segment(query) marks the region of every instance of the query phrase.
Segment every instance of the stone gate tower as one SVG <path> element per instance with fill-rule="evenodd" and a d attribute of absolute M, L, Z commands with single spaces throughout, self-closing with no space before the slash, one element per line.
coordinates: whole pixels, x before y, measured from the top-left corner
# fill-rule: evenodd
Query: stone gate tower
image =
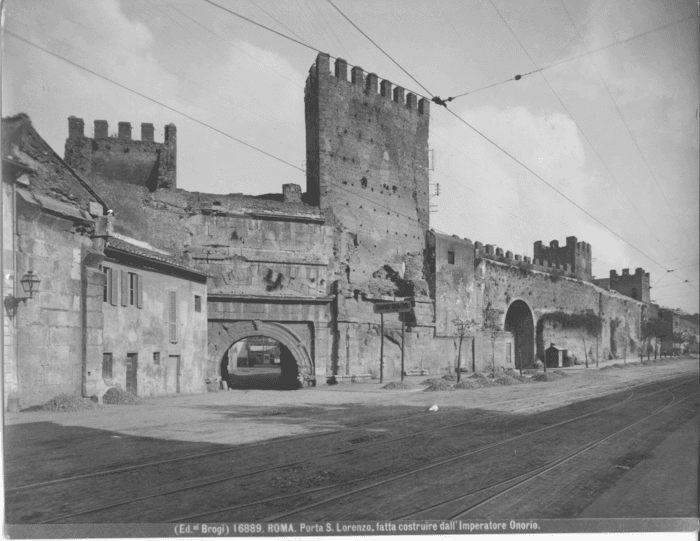
<path fill-rule="evenodd" d="M 328 55 L 320 53 L 308 76 L 305 92 L 307 151 L 307 202 L 329 210 L 338 227 L 354 235 L 352 241 L 361 258 L 347 270 L 350 281 L 363 281 L 390 259 L 408 254 L 423 254 L 429 218 L 428 137 L 429 127 L 429 102 L 405 91 L 372 73 L 365 75 L 361 68 L 353 67 L 349 81 L 347 61 L 337 59 L 332 74 Z"/>

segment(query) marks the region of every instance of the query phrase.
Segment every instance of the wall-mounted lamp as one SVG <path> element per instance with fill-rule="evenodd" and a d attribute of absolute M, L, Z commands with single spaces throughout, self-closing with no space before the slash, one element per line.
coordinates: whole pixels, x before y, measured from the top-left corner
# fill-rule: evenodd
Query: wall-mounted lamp
<path fill-rule="evenodd" d="M 33 298 L 34 293 L 37 293 L 39 289 L 40 280 L 37 276 L 33 274 L 33 271 L 29 270 L 23 277 L 20 281 L 25 293 L 29 295 L 29 298 Z"/>
<path fill-rule="evenodd" d="M 11 294 L 5 297 L 3 303 L 9 317 L 14 317 L 17 311 L 17 307 L 21 301 L 26 301 L 27 298 L 33 298 L 33 295 L 39 291 L 40 279 L 30 270 L 24 275 L 20 281 L 24 292 L 27 296 L 21 297 L 16 297 Z"/>

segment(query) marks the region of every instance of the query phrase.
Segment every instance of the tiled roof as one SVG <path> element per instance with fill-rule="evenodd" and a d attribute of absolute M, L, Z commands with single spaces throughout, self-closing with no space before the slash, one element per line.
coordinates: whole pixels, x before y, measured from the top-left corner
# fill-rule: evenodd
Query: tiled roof
<path fill-rule="evenodd" d="M 111 249 L 143 257 L 157 262 L 164 263 L 170 266 L 203 276 L 208 276 L 205 272 L 190 266 L 182 262 L 171 256 L 166 256 L 155 251 L 144 248 L 114 237 L 109 237 L 105 246 L 105 250 Z"/>

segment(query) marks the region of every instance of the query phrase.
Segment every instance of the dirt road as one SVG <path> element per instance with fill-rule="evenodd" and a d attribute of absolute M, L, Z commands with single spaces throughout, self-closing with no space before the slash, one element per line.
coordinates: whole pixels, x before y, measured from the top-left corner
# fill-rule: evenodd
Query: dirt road
<path fill-rule="evenodd" d="M 685 359 L 622 369 L 575 371 L 557 381 L 468 390 L 425 393 L 420 386 L 406 391 L 385 391 L 376 383 L 345 384 L 292 391 L 235 391 L 154 399 L 141 406 L 107 406 L 98 410 L 70 413 L 35 412 L 6 415 L 6 510 L 8 523 L 103 523 L 199 521 L 411 519 L 415 518 L 576 517 L 638 467 L 653 468 L 654 459 L 668 437 L 681 437 L 698 418 L 698 359 Z M 659 504 L 668 517 L 687 508 L 686 502 Z M 697 446 L 686 450 L 689 463 L 697 478 Z M 675 498 L 659 490 L 659 498 Z M 438 412 L 426 411 L 432 405 L 438 405 Z"/>

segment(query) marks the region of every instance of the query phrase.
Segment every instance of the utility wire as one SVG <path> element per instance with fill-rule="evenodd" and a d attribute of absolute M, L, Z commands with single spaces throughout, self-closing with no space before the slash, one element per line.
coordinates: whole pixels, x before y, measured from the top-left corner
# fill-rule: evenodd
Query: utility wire
<path fill-rule="evenodd" d="M 282 22 L 280 21 L 271 14 L 261 6 L 254 2 L 254 0 L 248 0 L 251 4 L 268 16 L 271 19 L 290 32 L 300 40 L 306 44 L 306 45 L 310 46 L 310 44 L 304 40 L 301 36 Z"/>
<path fill-rule="evenodd" d="M 620 41 L 616 41 L 611 44 L 591 50 L 551 64 L 523 74 L 519 74 L 500 82 L 494 83 L 453 96 L 444 100 L 446 102 L 490 88 L 504 84 L 513 81 L 517 81 L 526 76 L 536 73 L 541 72 L 577 59 L 582 58 L 618 45 L 620 45 L 675 25 L 679 24 L 695 17 L 696 16 L 689 16 L 641 33 L 640 33 Z"/>
<path fill-rule="evenodd" d="M 303 46 L 316 52 L 321 52 L 320 50 L 308 44 L 298 40 L 255 21 L 244 16 L 209 0 L 203 0 L 203 1 L 224 11 L 228 13 L 244 20 L 250 23 L 274 33 L 284 38 Z"/>
<path fill-rule="evenodd" d="M 678 286 L 683 285 L 686 283 L 693 283 L 699 281 L 699 280 L 695 279 L 697 280 L 684 280 L 683 282 L 679 282 L 671 284 L 668 284 L 654 288 L 654 289 L 658 289 L 666 287 Z"/>
<path fill-rule="evenodd" d="M 305 173 L 305 170 L 283 159 L 269 153 L 245 142 L 213 126 L 163 103 L 151 97 L 141 93 L 105 76 L 66 58 L 58 54 L 28 40 L 6 29 L 5 33 L 33 47 L 62 60 L 81 70 L 85 71 L 99 78 L 109 82 L 127 91 L 159 105 L 180 115 L 194 122 L 210 129 L 224 136 L 286 165 Z"/>
<path fill-rule="evenodd" d="M 347 21 L 386 56 L 405 73 L 424 90 L 433 98 L 433 94 L 405 69 L 390 55 L 383 49 L 363 31 L 350 19 L 330 0 L 327 0 L 340 14 Z"/>
<path fill-rule="evenodd" d="M 305 174 L 310 174 L 304 169 L 244 141 L 198 119 L 180 111 L 159 101 L 96 72 L 19 36 L 6 29 L 5 33 L 27 44 L 68 63 L 75 67 L 113 84 L 125 90 L 174 112 L 196 123 L 214 131 L 245 146 L 293 168 Z M 398 212 L 391 208 L 363 196 L 343 187 L 336 182 L 334 187 L 372 203 L 376 206 L 383 208 L 393 213 L 413 221 L 420 222 L 417 218 Z"/>
<path fill-rule="evenodd" d="M 628 133 L 634 144 L 647 169 L 651 175 L 657 187 L 661 193 L 670 211 L 687 237 L 690 237 L 684 226 L 673 209 L 667 197 L 665 192 L 660 185 L 656 176 L 648 162 L 627 122 L 601 73 L 599 71 L 595 63 L 591 59 L 591 64 L 602 83 L 626 128 Z M 576 26 L 570 13 L 563 0 L 560 1 L 563 7 L 583 46 L 586 51 L 588 50 L 587 46 L 580 32 Z"/>
<path fill-rule="evenodd" d="M 658 238 L 640 211 L 631 199 L 625 192 L 617 179 L 590 140 L 583 129 L 579 125 L 570 111 L 542 71 L 538 69 L 534 71 L 538 71 L 550 90 L 571 119 L 575 125 L 606 170 L 622 194 L 627 200 L 651 233 L 652 237 L 662 246 L 666 247 Z M 491 5 L 525 54 L 533 65 L 537 68 L 537 64 L 496 5 L 494 1 L 490 0 Z"/>
<path fill-rule="evenodd" d="M 515 157 L 506 150 L 447 107 L 443 100 L 440 100 L 441 104 L 457 119 L 509 157 L 528 171 L 534 176 L 604 228 L 649 260 L 656 264 L 659 268 L 666 269 L 663 265 L 631 243 L 619 234 L 589 212 L 539 175 L 521 161 Z M 343 16 L 385 55 L 398 65 L 398 63 L 354 24 L 354 23 L 343 14 Z M 424 90 L 426 88 L 411 76 Z M 399 65 L 404 72 L 408 72 Z"/>

